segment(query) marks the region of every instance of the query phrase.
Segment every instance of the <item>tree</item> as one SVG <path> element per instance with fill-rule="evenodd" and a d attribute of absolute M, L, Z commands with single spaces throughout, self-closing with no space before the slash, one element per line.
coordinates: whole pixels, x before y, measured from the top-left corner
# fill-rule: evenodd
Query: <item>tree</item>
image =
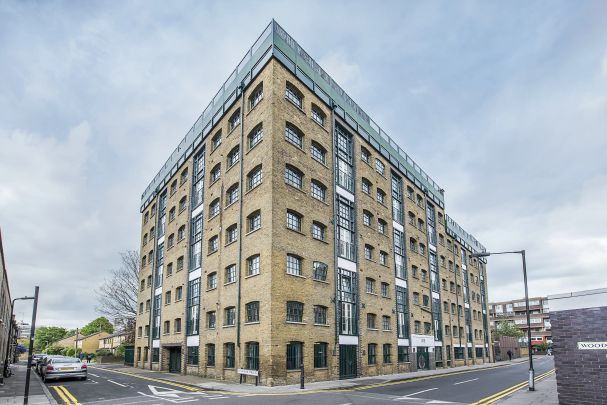
<path fill-rule="evenodd" d="M 124 332 L 128 332 L 134 334 L 135 322 L 137 311 L 137 296 L 139 285 L 139 251 L 127 251 L 120 254 L 121 260 L 121 264 L 119 268 L 110 270 L 110 277 L 106 279 L 97 292 L 97 298 L 98 304 L 96 308 L 97 312 L 113 320 L 119 329 Z"/>
<path fill-rule="evenodd" d="M 512 322 L 500 322 L 497 327 L 496 331 L 494 333 L 495 338 L 498 339 L 503 336 L 508 336 L 512 337 L 519 338 L 524 336 L 524 332 L 520 329 Z"/>
<path fill-rule="evenodd" d="M 35 349 L 38 351 L 48 346 L 53 343 L 66 337 L 67 332 L 65 328 L 61 327 L 53 326 L 42 326 L 35 329 Z"/>
<path fill-rule="evenodd" d="M 114 329 L 112 324 L 110 323 L 108 319 L 102 316 L 90 322 L 81 329 L 80 333 L 85 336 L 91 335 L 91 334 L 103 331 L 109 333 L 113 333 Z"/>

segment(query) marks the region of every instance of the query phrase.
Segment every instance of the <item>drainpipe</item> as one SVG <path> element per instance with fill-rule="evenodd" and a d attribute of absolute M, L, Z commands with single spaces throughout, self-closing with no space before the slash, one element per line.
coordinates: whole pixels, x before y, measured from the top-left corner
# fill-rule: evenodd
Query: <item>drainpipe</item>
<path fill-rule="evenodd" d="M 334 232 L 334 280 L 335 288 L 334 292 L 335 316 L 335 346 L 339 347 L 340 313 L 338 291 L 338 285 L 339 281 L 338 272 L 338 256 L 339 242 L 337 230 L 337 224 L 336 220 L 337 216 L 337 209 L 336 205 L 337 197 L 336 189 L 337 185 L 336 178 L 337 173 L 336 168 L 335 145 L 335 115 L 334 111 L 337 106 L 331 99 L 332 106 L 330 111 L 331 117 L 331 136 L 332 140 L 331 144 L 331 148 L 333 164 L 332 172 L 333 198 L 333 220 L 332 220 Z M 339 357 L 338 359 L 338 366 L 339 364 Z"/>
<path fill-rule="evenodd" d="M 462 337 L 460 332 L 461 326 L 460 322 L 459 301 L 459 295 L 457 289 L 458 284 L 457 283 L 457 272 L 455 267 L 454 268 L 455 279 L 456 295 L 456 303 L 458 311 L 457 312 L 458 335 L 459 343 L 461 349 L 462 341 Z M 453 260 L 454 266 L 457 266 L 456 265 L 455 242 L 455 239 L 453 239 L 452 252 L 453 256 Z M 467 354 L 465 349 L 464 354 L 464 365 L 467 365 Z"/>
<path fill-rule="evenodd" d="M 245 85 L 243 81 L 239 86 L 241 99 L 240 118 L 240 162 L 239 199 L 239 211 L 238 234 L 238 241 L 237 270 L 238 272 L 237 279 L 237 346 L 239 349 L 239 359 L 241 358 L 240 354 L 241 326 L 241 288 L 242 266 L 241 267 L 242 256 L 243 206 L 243 184 L 244 176 L 243 172 L 244 168 L 244 155 L 243 151 L 244 147 L 244 111 L 245 107 L 244 92 Z"/>

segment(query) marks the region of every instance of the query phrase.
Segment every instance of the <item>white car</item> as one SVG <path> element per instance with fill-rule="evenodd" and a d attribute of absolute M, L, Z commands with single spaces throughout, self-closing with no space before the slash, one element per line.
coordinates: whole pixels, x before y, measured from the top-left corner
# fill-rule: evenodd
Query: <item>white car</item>
<path fill-rule="evenodd" d="M 55 357 L 49 359 L 44 365 L 41 370 L 42 371 L 41 375 L 44 382 L 54 379 L 69 378 L 79 378 L 82 380 L 87 380 L 87 365 L 81 362 L 80 359 L 72 357 Z"/>

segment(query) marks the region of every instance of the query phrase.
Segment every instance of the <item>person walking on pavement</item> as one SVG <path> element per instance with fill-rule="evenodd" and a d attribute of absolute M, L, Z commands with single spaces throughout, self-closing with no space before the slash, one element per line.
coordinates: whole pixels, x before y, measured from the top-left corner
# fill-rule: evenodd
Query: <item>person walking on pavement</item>
<path fill-rule="evenodd" d="M 508 356 L 510 361 L 512 360 L 512 356 L 513 354 L 511 350 L 508 350 L 507 353 Z"/>
<path fill-rule="evenodd" d="M 90 352 L 87 356 L 87 363 L 91 363 L 93 356 Z"/>

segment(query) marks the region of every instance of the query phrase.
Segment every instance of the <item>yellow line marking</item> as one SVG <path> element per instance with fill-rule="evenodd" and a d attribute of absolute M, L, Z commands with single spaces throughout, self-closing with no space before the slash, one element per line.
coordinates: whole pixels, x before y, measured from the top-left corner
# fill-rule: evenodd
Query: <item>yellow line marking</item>
<path fill-rule="evenodd" d="M 68 398 L 72 401 L 74 405 L 81 405 L 78 401 L 68 389 L 64 386 L 60 386 L 60 388 Z"/>
<path fill-rule="evenodd" d="M 71 405 L 71 403 L 69 400 L 63 393 L 59 388 L 58 386 L 52 386 L 52 387 L 59 396 L 64 402 L 67 405 Z"/>
<path fill-rule="evenodd" d="M 490 404 L 502 398 L 522 389 L 528 385 L 528 381 L 524 381 L 520 383 L 505 389 L 499 392 L 489 396 L 481 399 L 470 405 L 485 405 Z M 552 375 L 555 371 L 555 368 L 537 376 L 535 376 L 534 381 L 537 382 Z"/>

